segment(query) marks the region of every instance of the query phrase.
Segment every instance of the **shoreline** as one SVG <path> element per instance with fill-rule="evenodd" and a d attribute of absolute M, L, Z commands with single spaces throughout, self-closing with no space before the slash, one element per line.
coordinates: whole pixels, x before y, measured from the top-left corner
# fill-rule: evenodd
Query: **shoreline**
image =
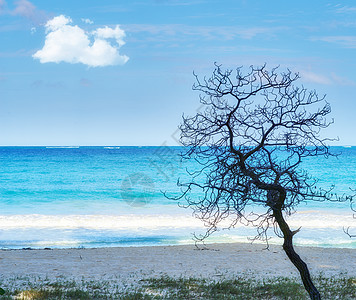
<path fill-rule="evenodd" d="M 0 248 L 0 255 L 2 252 L 15 251 L 47 251 L 80 250 L 90 250 L 97 249 L 95 250 L 106 249 L 118 249 L 153 248 L 190 247 L 195 248 L 192 250 L 202 250 L 200 251 L 209 250 L 212 246 L 227 245 L 248 245 L 252 247 L 261 247 L 261 250 L 266 250 L 268 251 L 266 243 L 262 242 L 236 242 L 216 241 L 218 242 L 213 242 L 195 245 L 195 243 L 164 244 L 156 245 L 140 245 L 142 244 L 135 245 L 105 246 L 87 247 L 83 246 L 73 247 L 51 247 L 53 246 L 37 248 L 33 247 L 13 248 L 5 248 L 7 247 Z M 316 250 L 319 249 L 349 250 L 353 250 L 356 251 L 356 248 L 348 247 L 323 246 L 317 245 L 313 246 L 294 244 L 294 248 L 297 249 L 311 248 Z M 269 250 L 272 247 L 282 247 L 283 243 L 270 243 L 268 246 Z"/>
<path fill-rule="evenodd" d="M 208 244 L 205 250 L 198 249 L 193 245 L 161 246 L 88 248 L 50 249 L 12 249 L 0 250 L 0 264 L 2 271 L 0 279 L 4 281 L 10 278 L 21 277 L 47 278 L 52 280 L 58 278 L 70 278 L 74 280 L 113 280 L 120 279 L 120 282 L 130 282 L 150 277 L 158 277 L 166 275 L 173 277 L 191 277 L 217 279 L 238 276 L 250 276 L 256 278 L 281 277 L 299 277 L 297 270 L 288 259 L 280 245 L 270 245 L 268 251 L 265 244 L 231 243 L 227 244 Z M 327 277 L 331 277 L 341 275 L 345 276 L 356 277 L 356 270 L 354 262 L 356 261 L 356 249 L 342 248 L 300 247 L 295 247 L 297 252 L 308 265 L 312 276 L 322 274 Z"/>

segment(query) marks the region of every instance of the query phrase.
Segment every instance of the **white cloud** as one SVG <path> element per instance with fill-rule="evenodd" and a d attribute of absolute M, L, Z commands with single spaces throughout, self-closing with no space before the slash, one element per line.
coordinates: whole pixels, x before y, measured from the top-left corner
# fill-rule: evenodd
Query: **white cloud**
<path fill-rule="evenodd" d="M 298 73 L 300 73 L 301 77 L 304 81 L 320 84 L 328 85 L 332 83 L 331 82 L 330 78 L 326 77 L 326 76 L 309 71 L 302 71 Z"/>
<path fill-rule="evenodd" d="M 10 10 L 7 4 L 7 1 L 3 0 L 0 0 L 0 14 L 10 15 L 23 17 L 30 20 L 33 24 L 40 24 L 44 22 L 48 19 L 47 15 L 44 11 L 37 9 L 37 7 L 29 1 L 27 0 L 21 0 L 13 1 L 14 3 L 14 8 Z"/>
<path fill-rule="evenodd" d="M 324 74 L 318 74 L 311 71 L 305 71 L 305 70 L 299 72 L 303 81 L 319 84 L 328 85 L 335 85 L 352 86 L 356 85 L 354 81 L 347 78 L 341 77 L 334 73 Z"/>
<path fill-rule="evenodd" d="M 356 7 L 344 6 L 340 7 L 337 7 L 336 10 L 337 13 L 347 13 L 354 12 L 356 11 Z"/>
<path fill-rule="evenodd" d="M 34 4 L 27 0 L 19 0 L 14 2 L 15 4 L 15 9 L 10 12 L 12 15 L 24 17 L 32 21 L 33 23 L 38 24 L 42 23 L 43 21 L 47 19 L 46 13 L 44 11 L 38 10 Z M 0 5 L 1 7 L 1 3 L 0 1 Z"/>
<path fill-rule="evenodd" d="M 46 37 L 44 47 L 33 55 L 33 58 L 38 59 L 42 63 L 54 62 L 57 63 L 62 62 L 73 63 L 81 63 L 93 67 L 115 65 L 123 65 L 130 59 L 125 55 L 120 55 L 119 49 L 124 43 L 125 32 L 117 25 L 114 29 L 108 27 L 100 28 L 92 32 L 87 32 L 76 25 L 71 25 L 72 21 L 70 18 L 61 15 L 49 20 L 46 24 Z"/>
<path fill-rule="evenodd" d="M 87 24 L 91 24 L 95 23 L 91 20 L 87 18 L 83 18 L 81 19 L 82 21 L 83 22 Z"/>
<path fill-rule="evenodd" d="M 175 40 L 178 41 L 182 39 L 186 42 L 189 39 L 199 37 L 208 40 L 212 40 L 216 39 L 221 40 L 232 40 L 237 38 L 250 39 L 260 36 L 268 36 L 266 37 L 274 36 L 279 31 L 284 31 L 288 29 L 287 27 L 245 27 L 247 28 L 232 26 L 195 26 L 176 24 L 162 24 L 158 25 L 144 24 L 131 24 L 126 26 L 127 31 L 135 33 L 144 33 L 147 37 L 147 33 L 153 36 L 153 39 L 161 41 Z"/>
<path fill-rule="evenodd" d="M 121 45 L 123 45 L 126 43 L 122 40 L 125 36 L 125 32 L 118 26 L 115 27 L 115 29 L 110 28 L 106 26 L 103 28 L 99 28 L 95 31 L 93 33 L 97 38 L 102 39 L 108 39 L 112 38 L 117 40 L 116 41 Z"/>
<path fill-rule="evenodd" d="M 26 0 L 20 0 L 15 2 L 16 7 L 15 8 L 13 11 L 13 14 L 27 17 L 30 17 L 35 14 L 36 8 L 32 3 Z"/>
<path fill-rule="evenodd" d="M 45 26 L 47 32 L 50 31 L 54 31 L 58 30 L 66 25 L 70 23 L 72 23 L 72 19 L 64 16 L 65 15 L 61 15 L 57 17 L 55 17 L 47 22 Z"/>
<path fill-rule="evenodd" d="M 5 0 L 0 0 L 0 14 L 5 8 L 6 4 Z"/>
<path fill-rule="evenodd" d="M 314 38 L 311 40 L 318 40 L 326 42 L 338 44 L 347 48 L 351 48 L 355 49 L 356 47 L 356 36 L 324 36 L 326 37 Z"/>

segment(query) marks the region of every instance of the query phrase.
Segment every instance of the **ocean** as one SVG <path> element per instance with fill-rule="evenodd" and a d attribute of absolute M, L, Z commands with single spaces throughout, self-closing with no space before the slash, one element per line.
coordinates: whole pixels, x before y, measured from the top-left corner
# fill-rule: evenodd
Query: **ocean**
<path fill-rule="evenodd" d="M 0 249 L 43 248 L 60 248 L 130 246 L 146 246 L 188 244 L 194 243 L 193 234 L 203 234 L 206 230 L 201 222 L 192 215 L 191 209 L 181 207 L 177 201 L 166 198 L 163 193 L 173 196 L 180 194 L 176 183 L 178 178 L 186 178 L 186 168 L 193 167 L 195 162 L 182 163 L 178 155 L 183 148 L 164 146 L 153 147 L 0 147 Z M 348 203 L 326 202 L 310 202 L 300 204 L 299 209 L 288 220 L 292 229 L 302 228 L 295 238 L 296 245 L 356 248 L 356 238 L 351 238 L 344 233 L 344 229 L 350 227 L 351 232 L 356 233 L 356 221 Z M 306 159 L 302 167 L 319 180 L 319 185 L 323 187 L 335 186 L 335 191 L 340 195 L 350 192 L 349 187 L 356 188 L 356 147 L 331 147 L 334 152 L 341 153 L 338 157 Z M 256 234 L 256 229 L 238 224 L 235 228 L 228 230 L 222 228 L 207 239 L 207 242 L 249 242 Z M 282 240 L 274 235 L 272 230 L 270 243 L 280 244 Z"/>

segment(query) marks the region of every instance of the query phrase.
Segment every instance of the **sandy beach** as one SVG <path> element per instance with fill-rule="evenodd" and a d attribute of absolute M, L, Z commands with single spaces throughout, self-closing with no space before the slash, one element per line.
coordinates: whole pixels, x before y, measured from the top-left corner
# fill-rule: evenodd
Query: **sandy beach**
<path fill-rule="evenodd" d="M 177 277 L 201 277 L 214 279 L 227 278 L 238 275 L 251 276 L 258 278 L 276 276 L 298 276 L 297 272 L 284 253 L 281 246 L 271 245 L 269 250 L 264 250 L 266 245 L 236 243 L 232 244 L 209 244 L 206 250 L 199 250 L 193 245 L 145 247 L 130 247 L 79 249 L 25 250 L 4 250 L 0 251 L 1 280 L 18 277 L 47 278 L 51 280 L 58 278 L 71 278 L 77 280 L 107 280 L 118 279 L 122 283 L 131 283 L 144 278 L 166 275 Z M 348 276 L 356 276 L 356 249 L 345 249 L 298 247 L 297 251 L 308 264 L 312 275 L 317 275 L 321 272 L 326 276 L 336 276 L 342 274 Z"/>

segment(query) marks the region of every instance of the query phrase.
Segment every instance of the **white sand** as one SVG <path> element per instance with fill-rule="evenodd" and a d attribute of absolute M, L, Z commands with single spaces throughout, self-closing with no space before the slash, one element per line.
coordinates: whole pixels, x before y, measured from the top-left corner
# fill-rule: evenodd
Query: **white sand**
<path fill-rule="evenodd" d="M 53 279 L 60 278 L 69 278 L 89 280 L 118 279 L 122 282 L 131 282 L 144 278 L 166 274 L 170 276 L 191 276 L 215 279 L 239 275 L 260 277 L 277 276 L 298 276 L 297 271 L 288 259 L 280 246 L 271 245 L 269 251 L 264 249 L 265 245 L 234 243 L 236 244 L 216 244 L 208 246 L 209 250 L 197 250 L 194 245 L 176 246 L 144 247 L 103 248 L 91 249 L 65 249 L 43 250 L 1 250 L 0 255 L 1 279 L 6 280 L 10 278 L 28 276 Z M 313 275 L 317 275 L 321 272 L 327 276 L 333 276 L 342 273 L 347 276 L 356 276 L 356 249 L 345 249 L 299 247 L 295 249 L 307 263 Z"/>

